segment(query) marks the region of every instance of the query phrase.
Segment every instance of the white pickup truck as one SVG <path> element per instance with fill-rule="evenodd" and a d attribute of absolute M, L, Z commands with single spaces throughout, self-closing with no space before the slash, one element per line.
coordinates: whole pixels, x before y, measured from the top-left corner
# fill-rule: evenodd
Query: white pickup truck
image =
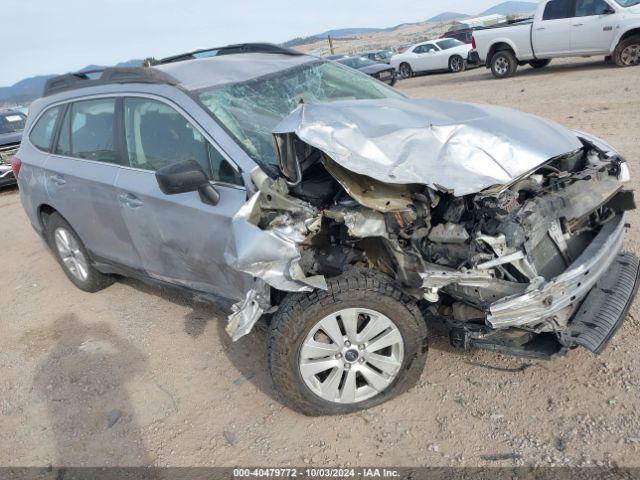
<path fill-rule="evenodd" d="M 548 65 L 552 58 L 602 55 L 614 61 L 616 65 L 623 67 L 640 64 L 640 0 L 544 0 L 539 3 L 534 19 L 503 26 L 499 26 L 475 31 L 473 36 L 474 48 L 469 57 L 471 62 L 484 63 L 492 72 L 496 78 L 506 78 L 514 75 L 519 65 L 529 64 L 535 68 L 542 68 Z"/>

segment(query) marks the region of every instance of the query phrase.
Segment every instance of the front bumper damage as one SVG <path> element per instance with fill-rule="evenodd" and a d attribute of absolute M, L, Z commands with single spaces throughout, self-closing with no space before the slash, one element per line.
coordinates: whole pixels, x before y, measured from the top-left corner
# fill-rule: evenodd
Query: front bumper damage
<path fill-rule="evenodd" d="M 598 235 L 575 262 L 562 274 L 551 281 L 532 289 L 524 294 L 503 299 L 490 305 L 486 324 L 495 329 L 500 329 L 537 323 L 543 323 L 560 315 L 564 316 L 571 315 L 590 290 L 608 269 L 620 252 L 625 230 L 625 224 L 624 215 L 620 216 L 604 225 Z"/>
<path fill-rule="evenodd" d="M 428 305 L 428 315 L 447 320 L 454 344 L 547 358 L 578 344 L 599 353 L 625 316 L 637 291 L 638 263 L 634 256 L 621 252 L 625 228 L 625 212 L 634 209 L 633 193 L 622 189 L 630 174 L 626 163 L 607 143 L 586 134 L 571 132 L 551 122 L 503 109 L 432 101 L 393 101 L 336 102 L 330 105 L 302 105 L 276 128 L 274 135 L 282 176 L 274 181 L 258 169 L 251 175 L 258 191 L 233 219 L 234 239 L 227 249 L 227 263 L 257 279 L 255 287 L 234 309 L 227 330 L 234 340 L 248 333 L 262 314 L 275 311 L 282 293 L 326 289 L 325 275 L 336 275 L 351 262 L 382 270 L 402 283 L 408 293 Z M 303 189 L 311 172 L 320 170 L 333 179 L 329 200 L 308 200 Z M 603 300 L 602 294 L 616 277 L 625 278 L 628 285 Z M 329 269 L 316 266 L 329 257 Z"/>

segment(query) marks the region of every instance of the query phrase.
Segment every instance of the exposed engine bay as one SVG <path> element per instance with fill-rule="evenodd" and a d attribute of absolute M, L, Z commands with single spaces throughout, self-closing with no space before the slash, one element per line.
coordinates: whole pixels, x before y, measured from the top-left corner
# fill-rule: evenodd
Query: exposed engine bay
<path fill-rule="evenodd" d="M 235 340 L 248 332 L 259 315 L 275 309 L 274 292 L 300 291 L 323 288 L 324 278 L 337 276 L 354 265 L 377 269 L 399 280 L 407 292 L 423 303 L 427 314 L 444 322 L 451 333 L 452 342 L 464 346 L 472 340 L 477 344 L 501 331 L 503 344 L 522 346 L 540 334 L 548 334 L 572 347 L 569 324 L 584 299 L 620 252 L 625 225 L 624 212 L 635 208 L 633 193 L 622 188 L 629 175 L 627 164 L 619 155 L 593 143 L 588 136 L 580 137 L 579 147 L 546 161 L 506 183 L 463 195 L 442 186 L 390 183 L 349 170 L 320 149 L 304 141 L 294 133 L 275 135 L 284 178 L 272 179 L 257 168 L 252 177 L 259 191 L 234 220 L 234 229 L 252 225 L 262 246 L 269 240 L 279 245 L 262 252 L 259 259 L 237 244 L 227 260 L 238 269 L 255 276 L 259 282 L 242 305 L 236 305 L 228 330 Z"/>

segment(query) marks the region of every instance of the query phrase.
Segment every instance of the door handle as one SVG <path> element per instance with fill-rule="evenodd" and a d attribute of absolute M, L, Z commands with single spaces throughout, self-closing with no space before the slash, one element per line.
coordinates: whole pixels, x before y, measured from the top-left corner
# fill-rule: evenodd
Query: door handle
<path fill-rule="evenodd" d="M 582 23 L 577 23 L 579 24 L 575 24 L 572 26 L 577 27 L 585 25 Z"/>
<path fill-rule="evenodd" d="M 128 193 L 124 193 L 119 195 L 119 201 L 130 208 L 138 208 L 143 206 L 144 204 L 143 202 L 133 195 Z"/>
<path fill-rule="evenodd" d="M 536 28 L 537 31 L 541 31 L 546 29 L 546 27 L 540 27 Z"/>
<path fill-rule="evenodd" d="M 60 175 L 56 174 L 50 177 L 51 181 L 56 184 L 56 185 L 61 186 L 66 184 L 66 180 Z"/>

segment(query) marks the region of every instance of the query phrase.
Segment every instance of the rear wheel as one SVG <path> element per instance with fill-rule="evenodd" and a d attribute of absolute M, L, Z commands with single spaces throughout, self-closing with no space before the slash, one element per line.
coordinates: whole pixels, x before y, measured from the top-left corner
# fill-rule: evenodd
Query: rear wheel
<path fill-rule="evenodd" d="M 501 79 L 511 77 L 516 73 L 518 66 L 518 62 L 513 52 L 506 50 L 496 52 L 493 56 L 490 64 L 491 70 L 495 78 Z"/>
<path fill-rule="evenodd" d="M 626 67 L 640 65 L 640 36 L 636 35 L 628 38 L 619 43 L 614 52 L 613 59 L 616 65 L 620 67 Z"/>
<path fill-rule="evenodd" d="M 413 75 L 413 71 L 411 67 L 408 63 L 402 63 L 399 67 L 399 73 L 401 78 L 406 79 L 411 78 Z"/>
<path fill-rule="evenodd" d="M 366 270 L 354 270 L 328 281 L 328 291 L 288 295 L 280 306 L 272 321 L 269 348 L 270 369 L 276 389 L 286 404 L 307 415 L 328 415 L 349 413 L 377 405 L 405 391 L 416 383 L 423 369 L 427 352 L 426 341 L 427 335 L 425 323 L 414 300 L 403 293 L 398 284 L 385 275 Z"/>
<path fill-rule="evenodd" d="M 551 59 L 543 59 L 539 60 L 534 60 L 529 62 L 530 66 L 535 69 L 539 69 L 543 68 L 547 66 L 551 63 Z"/>
<path fill-rule="evenodd" d="M 459 73 L 464 71 L 466 67 L 465 61 L 462 57 L 458 55 L 453 55 L 449 60 L 449 71 L 453 73 Z"/>
<path fill-rule="evenodd" d="M 48 243 L 66 275 L 76 287 L 87 292 L 96 292 L 105 288 L 113 283 L 114 279 L 97 271 L 91 264 L 89 256 L 85 247 L 69 223 L 60 215 L 54 212 L 46 220 L 46 235 Z"/>

